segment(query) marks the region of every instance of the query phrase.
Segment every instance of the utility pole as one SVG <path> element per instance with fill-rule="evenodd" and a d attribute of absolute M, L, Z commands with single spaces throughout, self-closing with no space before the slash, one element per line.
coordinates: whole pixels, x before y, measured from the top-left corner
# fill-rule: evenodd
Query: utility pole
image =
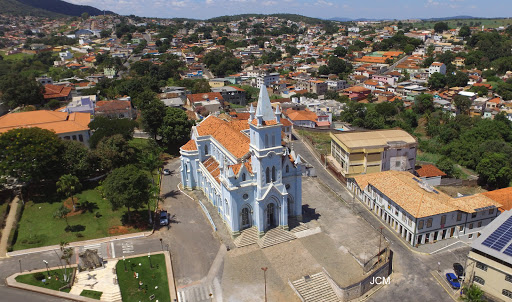
<path fill-rule="evenodd" d="M 161 243 L 162 252 L 164 250 L 163 245 L 163 239 L 162 238 L 159 239 Z"/>
<path fill-rule="evenodd" d="M 264 272 L 264 288 L 265 300 L 263 301 L 267 302 L 267 296 L 266 281 L 266 272 L 268 269 L 268 267 L 263 267 L 261 268 Z"/>
<path fill-rule="evenodd" d="M 19 259 L 19 261 L 20 273 L 22 273 L 21 259 Z"/>
<path fill-rule="evenodd" d="M 380 230 L 379 243 L 378 258 L 378 262 L 380 262 L 380 257 L 381 245 L 383 230 L 384 227 L 382 226 L 381 225 Z"/>

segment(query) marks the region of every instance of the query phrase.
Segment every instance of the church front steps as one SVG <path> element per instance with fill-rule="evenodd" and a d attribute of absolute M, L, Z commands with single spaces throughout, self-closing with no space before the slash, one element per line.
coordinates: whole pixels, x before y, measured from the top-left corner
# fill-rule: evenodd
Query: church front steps
<path fill-rule="evenodd" d="M 309 276 L 309 278 L 302 277 L 301 279 L 291 282 L 296 292 L 298 292 L 305 302 L 336 302 L 340 301 L 324 273 L 320 272 Z"/>
<path fill-rule="evenodd" d="M 292 233 L 288 231 L 282 229 L 276 228 L 269 230 L 265 235 L 260 238 L 257 242 L 260 247 L 260 248 L 264 248 L 268 247 L 293 240 L 297 239 L 297 237 Z"/>
<path fill-rule="evenodd" d="M 310 228 L 304 223 L 300 222 L 299 225 L 290 230 L 290 232 L 295 233 L 296 233 L 307 230 Z"/>
<path fill-rule="evenodd" d="M 238 248 L 254 244 L 256 244 L 259 238 L 258 231 L 257 229 L 254 225 L 253 227 L 243 230 L 240 234 L 234 241 L 235 246 Z"/>

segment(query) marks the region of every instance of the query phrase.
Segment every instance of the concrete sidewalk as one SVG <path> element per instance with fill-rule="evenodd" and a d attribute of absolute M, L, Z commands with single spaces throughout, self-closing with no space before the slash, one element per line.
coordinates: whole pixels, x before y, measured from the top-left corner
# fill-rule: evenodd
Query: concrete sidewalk
<path fill-rule="evenodd" d="M 0 240 L 0 259 L 5 257 L 8 256 L 7 249 L 8 239 L 12 229 L 15 223 L 16 216 L 18 209 L 18 205 L 19 199 L 16 195 L 12 201 L 10 205 L 10 208 L 8 216 L 7 216 L 5 224 L 5 228 L 2 230 L 2 234 Z"/>
<path fill-rule="evenodd" d="M 133 238 L 146 237 L 152 235 L 154 231 L 149 231 L 147 232 L 143 232 L 107 237 L 100 238 L 88 240 L 80 241 L 69 243 L 69 247 L 78 247 L 82 246 L 95 244 L 102 243 L 119 240 L 129 239 Z M 53 245 L 51 246 L 47 246 L 22 250 L 10 252 L 7 253 L 7 256 L 10 257 L 42 252 L 55 250 L 60 249 L 60 245 Z"/>

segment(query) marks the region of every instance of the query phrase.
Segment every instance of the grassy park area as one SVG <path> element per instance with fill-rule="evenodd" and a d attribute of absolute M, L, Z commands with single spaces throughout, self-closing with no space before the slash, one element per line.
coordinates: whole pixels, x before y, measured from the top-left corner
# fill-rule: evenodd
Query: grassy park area
<path fill-rule="evenodd" d="M 82 293 L 81 291 L 80 296 L 82 296 L 98 300 L 100 300 L 101 297 L 103 293 L 98 291 L 90 290 L 82 290 Z"/>
<path fill-rule="evenodd" d="M 318 132 L 303 130 L 299 130 L 299 135 L 307 137 L 311 141 L 312 141 L 316 149 L 322 154 L 330 154 L 331 150 L 331 140 L 330 135 L 328 131 L 322 132 Z"/>
<path fill-rule="evenodd" d="M 170 297 L 167 274 L 165 262 L 165 257 L 162 253 L 157 255 L 146 256 L 117 261 L 116 270 L 123 302 L 151 301 L 170 301 Z M 138 273 L 138 278 L 134 277 Z"/>
<path fill-rule="evenodd" d="M 72 204 L 70 199 L 60 202 L 38 202 L 30 201 L 25 204 L 24 210 L 18 225 L 17 238 L 13 246 L 13 250 L 18 250 L 49 245 L 56 245 L 63 241 L 70 242 L 104 237 L 141 231 L 148 229 L 147 222 L 147 210 L 143 208 L 132 212 L 132 222 L 128 224 L 126 220 L 126 207 L 113 211 L 109 201 L 102 198 L 98 188 L 86 190 L 75 196 L 76 211 L 72 211 L 64 218 L 55 218 L 54 215 L 62 205 L 72 209 Z"/>
<path fill-rule="evenodd" d="M 53 290 L 58 290 L 67 284 L 63 277 L 65 270 L 63 269 L 58 269 L 56 270 L 50 270 L 49 274 L 51 278 L 48 278 L 48 272 L 40 272 L 29 274 L 20 275 L 15 278 L 16 281 L 22 283 L 40 287 Z M 67 274 L 70 275 L 75 271 L 71 268 L 67 268 Z M 69 292 L 70 288 L 68 287 L 61 290 L 63 292 Z"/>

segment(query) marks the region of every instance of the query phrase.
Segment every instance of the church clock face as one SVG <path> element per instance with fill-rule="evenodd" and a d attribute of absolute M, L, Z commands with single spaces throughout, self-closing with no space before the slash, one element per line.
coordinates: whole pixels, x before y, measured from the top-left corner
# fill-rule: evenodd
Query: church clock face
<path fill-rule="evenodd" d="M 273 153 L 269 153 L 268 157 L 271 158 L 273 157 Z"/>

